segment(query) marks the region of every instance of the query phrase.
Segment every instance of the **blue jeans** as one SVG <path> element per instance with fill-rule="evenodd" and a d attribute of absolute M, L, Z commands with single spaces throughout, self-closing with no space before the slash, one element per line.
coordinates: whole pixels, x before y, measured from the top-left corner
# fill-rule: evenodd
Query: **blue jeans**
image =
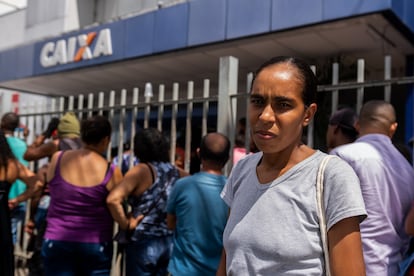
<path fill-rule="evenodd" d="M 143 236 L 139 241 L 133 241 L 127 245 L 125 250 L 126 270 L 126 276 L 146 276 L 152 275 L 163 276 L 168 274 L 167 269 L 172 250 L 172 236 L 163 237 L 147 236 Z"/>
<path fill-rule="evenodd" d="M 11 222 L 11 226 L 12 234 L 13 244 L 16 244 L 17 240 L 17 229 L 22 226 L 25 220 L 26 204 L 27 203 L 21 203 L 13 209 L 11 210 L 10 214 Z"/>
<path fill-rule="evenodd" d="M 106 275 L 110 274 L 113 246 L 112 242 L 96 243 L 69 242 L 63 241 L 49 240 L 45 239 L 42 246 L 42 254 L 44 265 L 45 275 L 56 276 Z"/>
<path fill-rule="evenodd" d="M 42 226 L 46 220 L 48 210 L 50 203 L 50 196 L 48 195 L 44 195 L 40 198 L 36 212 L 34 217 L 35 227 L 38 228 Z"/>

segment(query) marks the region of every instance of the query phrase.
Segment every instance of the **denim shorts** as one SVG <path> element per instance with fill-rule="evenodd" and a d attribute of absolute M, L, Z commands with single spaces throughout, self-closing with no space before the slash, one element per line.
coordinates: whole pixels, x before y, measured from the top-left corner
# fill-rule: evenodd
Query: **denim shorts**
<path fill-rule="evenodd" d="M 44 265 L 45 275 L 56 276 L 56 275 L 63 276 L 94 275 L 110 275 L 113 247 L 113 242 L 93 243 L 72 242 L 51 240 L 45 239 L 42 246 L 42 254 Z"/>
<path fill-rule="evenodd" d="M 11 221 L 11 228 L 12 232 L 13 244 L 16 244 L 17 240 L 19 240 L 17 236 L 18 232 L 18 228 L 23 226 L 22 225 L 24 224 L 26 209 L 26 203 L 20 203 L 16 208 L 12 209 L 10 213 Z"/>
<path fill-rule="evenodd" d="M 126 245 L 125 253 L 126 267 L 126 276 L 135 276 L 133 275 L 145 276 L 150 275 L 163 276 L 167 275 L 167 268 L 172 250 L 172 236 L 157 237 L 155 236 L 144 235 L 137 241 L 133 241 Z"/>

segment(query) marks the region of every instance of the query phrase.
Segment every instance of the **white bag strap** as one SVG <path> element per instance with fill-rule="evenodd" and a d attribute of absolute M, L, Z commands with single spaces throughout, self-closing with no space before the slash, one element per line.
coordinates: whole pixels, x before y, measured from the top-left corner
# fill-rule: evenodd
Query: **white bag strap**
<path fill-rule="evenodd" d="M 328 248 L 327 231 L 325 212 L 324 199 L 324 172 L 329 159 L 333 157 L 332 155 L 326 155 L 323 159 L 319 167 L 317 175 L 316 189 L 317 205 L 317 209 L 319 221 L 321 238 L 322 242 L 324 256 L 325 262 L 325 271 L 326 271 L 325 275 L 329 276 L 331 275 L 330 271 L 329 252 Z"/>

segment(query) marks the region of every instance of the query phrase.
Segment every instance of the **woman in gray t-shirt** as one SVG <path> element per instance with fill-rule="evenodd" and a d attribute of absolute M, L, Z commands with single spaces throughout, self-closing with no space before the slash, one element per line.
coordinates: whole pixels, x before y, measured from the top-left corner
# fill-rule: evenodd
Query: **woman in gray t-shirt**
<path fill-rule="evenodd" d="M 309 124 L 317 110 L 316 99 L 316 78 L 308 65 L 299 59 L 291 57 L 277 57 L 267 62 L 260 67 L 253 80 L 250 96 L 249 113 L 252 139 L 261 152 L 251 155 L 240 161 L 234 168 L 222 193 L 223 200 L 230 206 L 231 210 L 223 237 L 224 249 L 222 260 L 217 275 L 325 275 L 325 266 L 317 211 L 316 188 L 317 172 L 321 161 L 326 154 L 315 150 L 302 143 L 302 129 Z M 366 214 L 357 176 L 347 164 L 338 158 L 332 158 L 325 169 L 324 194 L 331 271 L 333 275 L 364 275 L 365 271 L 362 250 L 359 224 Z"/>

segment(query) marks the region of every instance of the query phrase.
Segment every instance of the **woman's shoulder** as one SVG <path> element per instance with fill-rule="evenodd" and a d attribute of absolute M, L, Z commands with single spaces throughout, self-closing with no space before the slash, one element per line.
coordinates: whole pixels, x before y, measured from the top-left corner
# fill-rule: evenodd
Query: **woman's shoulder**
<path fill-rule="evenodd" d="M 328 158 L 328 160 L 326 166 L 326 174 L 329 176 L 338 176 L 342 175 L 348 177 L 352 176 L 352 177 L 356 176 L 356 175 L 353 169 L 346 161 L 335 155 L 328 154 L 321 152 L 320 152 L 318 165 L 319 167 L 324 158 Z"/>
<path fill-rule="evenodd" d="M 314 159 L 311 161 L 316 161 L 315 163 L 319 166 L 324 159 L 327 159 L 327 166 L 330 164 L 329 168 L 330 167 L 335 167 L 339 165 L 347 164 L 346 162 L 339 157 L 338 156 L 326 153 L 319 150 L 315 150 L 317 151 L 310 157 Z"/>
<path fill-rule="evenodd" d="M 17 160 L 11 159 L 8 161 L 7 168 L 7 174 L 5 180 L 10 183 L 13 183 L 18 178 L 19 172 L 19 165 L 23 166 Z"/>
<path fill-rule="evenodd" d="M 256 169 L 256 168 L 262 157 L 262 152 L 258 152 L 258 153 L 251 154 L 238 161 L 233 167 L 230 174 L 229 178 L 232 182 L 246 179 L 248 177 L 255 175 Z"/>

